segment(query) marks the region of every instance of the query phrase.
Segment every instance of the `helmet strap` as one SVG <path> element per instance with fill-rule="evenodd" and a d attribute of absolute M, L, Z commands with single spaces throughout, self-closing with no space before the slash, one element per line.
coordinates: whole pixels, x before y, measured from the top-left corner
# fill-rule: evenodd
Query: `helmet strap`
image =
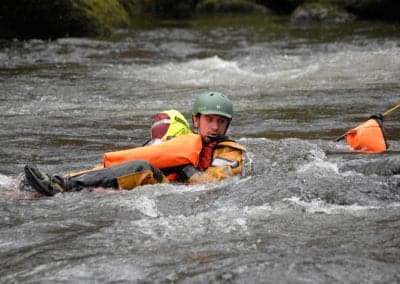
<path fill-rule="evenodd" d="M 228 123 L 225 129 L 224 134 L 225 135 L 230 125 L 232 119 L 230 118 L 228 121 Z"/>

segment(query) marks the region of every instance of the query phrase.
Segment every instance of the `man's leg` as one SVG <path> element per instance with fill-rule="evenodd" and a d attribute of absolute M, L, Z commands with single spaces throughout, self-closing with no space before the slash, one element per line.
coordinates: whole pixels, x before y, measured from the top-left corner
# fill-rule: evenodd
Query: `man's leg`
<path fill-rule="evenodd" d="M 26 166 L 25 169 L 26 177 L 30 184 L 39 192 L 50 196 L 60 192 L 69 191 L 78 191 L 84 189 L 100 187 L 118 189 L 125 189 L 130 190 L 139 185 L 161 183 L 168 181 L 159 169 L 156 168 L 146 161 L 142 160 L 136 160 L 136 161 L 125 163 L 107 168 L 87 172 L 76 176 L 65 178 L 61 176 L 57 175 L 50 176 L 46 174 L 41 173 L 33 167 Z"/>
<path fill-rule="evenodd" d="M 135 160 L 137 161 L 129 162 L 106 168 L 89 172 L 69 178 L 67 178 L 69 190 L 79 190 L 87 188 L 92 188 L 101 187 L 117 189 L 125 189 L 130 190 L 137 186 L 147 184 L 152 184 L 166 182 L 166 179 L 160 170 L 154 167 L 146 161 L 142 160 Z"/>

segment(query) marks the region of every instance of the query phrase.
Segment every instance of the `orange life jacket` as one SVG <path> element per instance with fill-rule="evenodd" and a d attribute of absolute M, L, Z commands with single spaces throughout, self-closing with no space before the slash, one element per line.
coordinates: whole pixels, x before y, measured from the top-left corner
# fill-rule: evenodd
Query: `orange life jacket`
<path fill-rule="evenodd" d="M 178 136 L 172 139 L 159 144 L 148 146 L 135 148 L 119 151 L 105 153 L 103 160 L 104 167 L 108 167 L 122 163 L 137 160 L 146 160 L 155 167 L 162 169 L 167 168 L 190 164 L 197 166 L 199 162 L 199 156 L 202 149 L 202 140 L 200 135 L 196 134 L 188 134 L 186 135 Z"/>
<path fill-rule="evenodd" d="M 381 153 L 387 151 L 387 145 L 384 133 L 382 127 L 382 118 L 376 115 L 369 117 L 371 118 L 357 127 L 349 130 L 345 135 L 346 142 L 356 151 L 364 153 Z"/>

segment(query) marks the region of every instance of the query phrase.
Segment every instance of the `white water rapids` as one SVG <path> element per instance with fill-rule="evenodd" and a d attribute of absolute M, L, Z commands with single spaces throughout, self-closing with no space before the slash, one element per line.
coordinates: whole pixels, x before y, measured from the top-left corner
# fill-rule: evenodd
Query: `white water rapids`
<path fill-rule="evenodd" d="M 297 26 L 287 21 L 253 22 L 224 19 L 211 25 L 195 22 L 183 26 L 161 27 L 132 31 L 122 31 L 111 38 L 99 39 L 68 38 L 51 41 L 39 40 L 0 42 L 0 158 L 0 283 L 40 282 L 107 283 L 111 282 L 148 283 L 399 283 L 400 245 L 400 138 L 399 113 L 395 112 L 384 120 L 389 148 L 388 153 L 377 155 L 353 154 L 344 142 L 334 142 L 337 137 L 376 113 L 381 113 L 400 102 L 400 39 L 397 26 L 379 23 L 328 24 Z M 246 167 L 245 176 L 205 185 L 149 185 L 130 191 L 104 191 L 68 193 L 49 198 L 18 190 L 24 164 L 34 162 L 41 170 L 51 173 L 63 173 L 91 167 L 101 162 L 103 152 L 140 145 L 148 138 L 151 115 L 163 109 L 176 108 L 189 117 L 191 104 L 196 95 L 207 90 L 223 91 L 234 101 L 235 112 L 229 134 L 249 149 L 252 166 Z"/>

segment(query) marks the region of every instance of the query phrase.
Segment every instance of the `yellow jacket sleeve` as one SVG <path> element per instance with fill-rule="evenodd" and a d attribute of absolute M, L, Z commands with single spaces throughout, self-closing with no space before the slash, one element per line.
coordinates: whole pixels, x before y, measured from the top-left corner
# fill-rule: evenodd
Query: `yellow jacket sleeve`
<path fill-rule="evenodd" d="M 246 150 L 243 146 L 235 142 L 231 141 L 225 141 L 218 143 L 214 151 L 212 165 L 203 172 L 198 172 L 190 177 L 188 181 L 190 183 L 202 183 L 213 182 L 224 179 L 228 177 L 240 174 L 242 172 L 243 164 L 243 155 Z"/>

